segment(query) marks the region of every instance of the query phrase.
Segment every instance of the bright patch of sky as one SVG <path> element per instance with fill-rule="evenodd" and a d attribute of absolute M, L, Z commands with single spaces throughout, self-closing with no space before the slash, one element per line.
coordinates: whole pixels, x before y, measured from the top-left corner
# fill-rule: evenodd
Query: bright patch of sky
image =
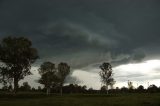
<path fill-rule="evenodd" d="M 160 86 L 160 60 L 149 60 L 141 63 L 129 64 L 127 64 L 118 66 L 113 68 L 114 76 L 114 77 L 116 81 L 115 87 L 121 87 L 125 86 L 125 87 L 129 86 L 127 84 L 128 80 L 133 82 L 133 84 L 135 88 L 140 85 L 143 85 L 146 89 L 148 86 L 148 82 L 150 86 L 150 84 L 154 84 L 158 86 Z M 87 85 L 89 89 L 91 87 L 95 89 L 100 89 L 101 85 L 100 78 L 98 72 L 101 70 L 99 69 L 93 69 L 91 70 L 95 70 L 92 72 L 87 72 L 87 70 L 75 70 L 72 74 L 72 76 L 77 77 L 80 81 L 81 79 L 81 85 Z M 96 70 L 98 71 L 94 71 Z"/>

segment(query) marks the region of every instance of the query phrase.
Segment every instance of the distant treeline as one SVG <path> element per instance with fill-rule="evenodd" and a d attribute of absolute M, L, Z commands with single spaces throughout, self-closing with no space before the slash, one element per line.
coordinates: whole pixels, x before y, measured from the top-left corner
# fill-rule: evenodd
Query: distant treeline
<path fill-rule="evenodd" d="M 62 89 L 63 89 L 63 93 L 70 94 L 75 93 L 90 94 L 97 94 L 95 93 L 106 94 L 107 92 L 106 87 L 104 86 L 102 86 L 100 90 L 96 90 L 92 88 L 87 89 L 87 86 L 85 85 L 83 86 L 75 84 L 68 84 L 70 85 L 63 86 Z M 125 87 L 120 88 L 116 87 L 115 89 L 109 89 L 108 92 L 113 94 L 114 93 L 155 93 L 160 92 L 160 87 L 157 87 L 157 86 L 153 84 L 154 85 L 150 85 L 146 90 L 141 84 L 138 88 L 134 89 L 132 89 Z M 24 82 L 23 85 L 18 88 L 18 91 L 23 92 L 38 92 L 45 93 L 47 89 L 46 87 L 42 88 L 43 87 L 38 86 L 38 88 L 31 87 L 27 82 Z M 53 93 L 58 93 L 60 92 L 60 88 L 58 87 L 52 87 L 50 92 Z M 0 91 L 8 92 L 12 92 L 10 87 L 4 86 L 4 87 L 0 89 Z"/>

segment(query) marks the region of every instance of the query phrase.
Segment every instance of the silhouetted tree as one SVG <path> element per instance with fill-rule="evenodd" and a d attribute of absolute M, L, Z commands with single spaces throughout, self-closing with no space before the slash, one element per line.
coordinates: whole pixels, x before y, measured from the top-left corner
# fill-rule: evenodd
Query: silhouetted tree
<path fill-rule="evenodd" d="M 100 66 L 101 72 L 100 70 L 99 74 L 101 78 L 101 82 L 106 85 L 107 95 L 108 93 L 108 86 L 111 86 L 112 87 L 115 83 L 113 76 L 112 69 L 112 67 L 110 63 L 107 63 L 105 62 L 101 65 Z"/>
<path fill-rule="evenodd" d="M 101 90 L 102 93 L 105 93 L 106 91 L 106 86 L 102 86 L 100 90 Z"/>
<path fill-rule="evenodd" d="M 40 81 L 39 79 L 39 83 L 43 84 L 46 88 L 47 90 L 46 94 L 47 93 L 48 96 L 50 94 L 50 90 L 53 84 L 58 83 L 59 80 L 56 74 L 56 71 L 55 64 L 54 64 L 50 62 L 44 62 L 40 67 L 38 70 L 41 76 Z"/>
<path fill-rule="evenodd" d="M 143 92 L 144 90 L 144 88 L 141 84 L 137 89 L 138 91 Z"/>
<path fill-rule="evenodd" d="M 70 83 L 69 88 L 70 93 L 73 93 L 75 88 L 75 87 L 72 83 L 71 85 Z"/>
<path fill-rule="evenodd" d="M 29 82 L 23 82 L 23 84 L 20 88 L 20 90 L 25 91 L 30 91 L 31 90 L 31 86 L 27 83 Z"/>
<path fill-rule="evenodd" d="M 123 86 L 121 89 L 122 92 L 127 92 L 128 90 L 128 88 Z"/>
<path fill-rule="evenodd" d="M 89 88 L 88 91 L 90 93 L 94 93 L 94 89 L 93 88 Z"/>
<path fill-rule="evenodd" d="M 119 87 L 116 87 L 116 90 L 119 90 Z"/>
<path fill-rule="evenodd" d="M 37 91 L 36 90 L 34 87 L 30 89 L 33 91 Z"/>
<path fill-rule="evenodd" d="M 41 86 L 38 86 L 38 91 L 41 91 L 42 90 Z"/>
<path fill-rule="evenodd" d="M 75 84 L 71 84 L 67 85 L 63 86 L 62 90 L 63 88 L 63 93 L 86 93 L 87 89 L 86 91 L 86 86 L 85 85 L 83 86 Z"/>
<path fill-rule="evenodd" d="M 70 66 L 66 63 L 62 63 L 64 62 L 58 64 L 58 75 L 60 79 L 60 92 L 62 96 L 62 91 L 63 93 L 62 89 L 66 76 L 69 74 L 70 70 Z"/>
<path fill-rule="evenodd" d="M 87 86 L 85 85 L 83 86 L 82 87 L 82 92 L 85 93 L 87 88 Z"/>
<path fill-rule="evenodd" d="M 158 87 L 155 85 L 153 84 L 149 86 L 148 89 L 149 92 L 157 92 L 158 91 Z"/>
<path fill-rule="evenodd" d="M 120 88 L 118 87 L 116 87 L 115 92 L 118 92 L 116 93 L 120 92 Z"/>
<path fill-rule="evenodd" d="M 1 66 L 1 73 L 0 73 L 3 77 L 2 76 L 3 80 L 6 79 L 7 79 L 6 82 L 9 79 L 13 81 L 14 85 L 14 89 L 15 93 L 16 93 L 18 86 L 18 82 L 26 76 L 31 74 L 30 70 L 31 68 L 31 64 L 35 62 L 38 57 L 38 53 L 36 49 L 32 47 L 32 42 L 26 38 L 22 37 L 16 38 L 18 37 L 6 37 L 8 38 L 4 38 L 0 44 L 0 60 L 2 65 Z"/>

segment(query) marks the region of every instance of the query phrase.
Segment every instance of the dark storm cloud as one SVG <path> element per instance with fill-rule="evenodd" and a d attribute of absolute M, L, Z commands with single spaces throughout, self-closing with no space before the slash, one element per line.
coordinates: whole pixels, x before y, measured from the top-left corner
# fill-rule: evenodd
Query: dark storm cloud
<path fill-rule="evenodd" d="M 103 61 L 109 61 L 116 65 L 124 63 L 141 61 L 145 56 L 151 56 L 153 54 L 159 54 L 160 51 L 156 49 L 160 44 L 160 30 L 159 32 L 160 24 L 160 4 L 159 0 L 120 0 L 80 0 L 78 1 L 72 0 L 9 0 L 0 0 L 0 38 L 2 38 L 9 35 L 14 36 L 25 36 L 29 38 L 33 41 L 34 46 L 38 48 L 41 57 L 40 61 L 47 61 L 49 60 L 57 63 L 61 61 L 65 61 L 69 63 L 74 68 L 79 68 L 84 67 L 88 65 L 99 63 Z M 153 51 L 147 50 L 151 47 Z M 150 52 L 148 55 L 148 51 Z"/>

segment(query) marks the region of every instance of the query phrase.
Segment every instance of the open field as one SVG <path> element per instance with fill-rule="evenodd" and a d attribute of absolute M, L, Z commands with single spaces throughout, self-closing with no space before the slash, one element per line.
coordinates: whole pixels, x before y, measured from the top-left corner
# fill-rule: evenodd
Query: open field
<path fill-rule="evenodd" d="M 56 95 L 52 95 L 48 97 L 46 95 L 42 94 L 19 94 L 15 96 L 7 95 L 0 95 L 0 106 L 160 106 L 160 93 L 145 93 L 141 94 L 134 93 L 130 94 L 114 94 L 106 95 L 88 94 L 66 94 L 62 96 Z"/>

